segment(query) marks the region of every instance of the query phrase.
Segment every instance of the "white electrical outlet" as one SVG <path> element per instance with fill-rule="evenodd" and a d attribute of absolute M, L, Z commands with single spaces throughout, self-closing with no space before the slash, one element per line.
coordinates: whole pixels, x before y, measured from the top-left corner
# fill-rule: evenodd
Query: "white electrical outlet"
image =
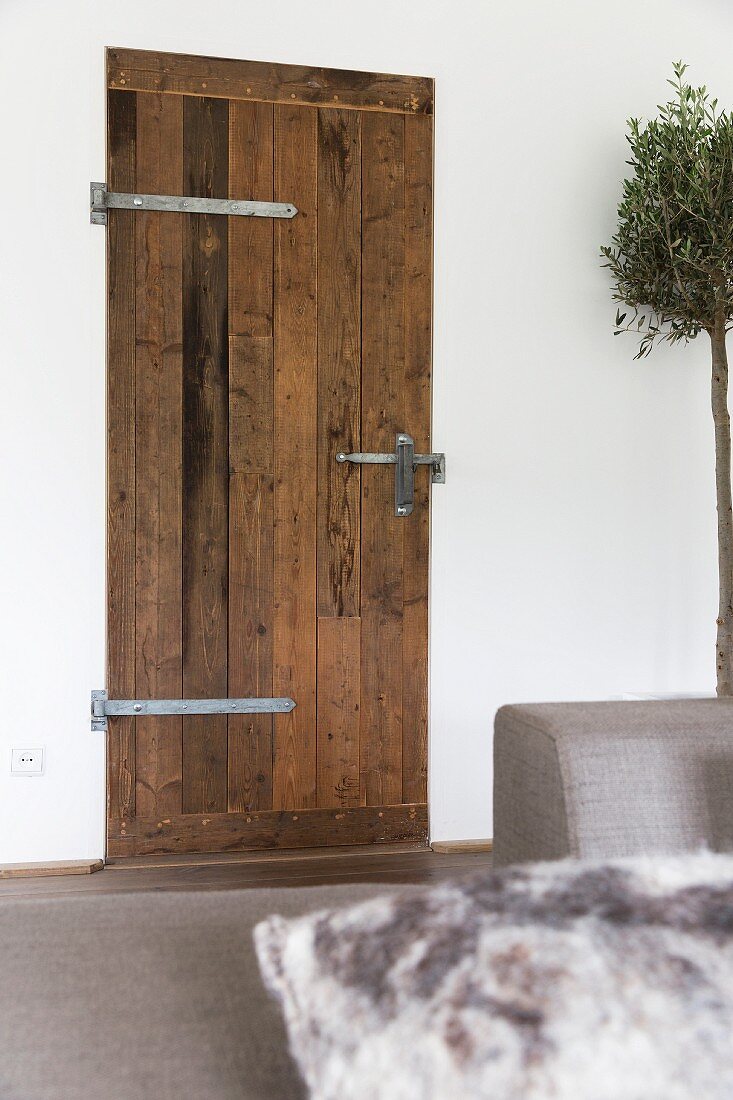
<path fill-rule="evenodd" d="M 39 776 L 43 774 L 44 758 L 44 748 L 12 748 L 11 753 L 11 771 L 12 775 L 33 776 Z"/>

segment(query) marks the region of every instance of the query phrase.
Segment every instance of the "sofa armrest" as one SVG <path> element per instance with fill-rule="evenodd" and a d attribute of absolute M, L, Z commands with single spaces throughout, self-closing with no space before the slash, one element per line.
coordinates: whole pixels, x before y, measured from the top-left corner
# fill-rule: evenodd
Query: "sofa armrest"
<path fill-rule="evenodd" d="M 671 701 L 554 703 L 503 707 L 496 716 L 494 752 L 494 849 L 497 866 L 513 862 L 575 857 L 600 860 L 642 854 L 677 854 L 707 847 L 719 851 L 733 851 L 733 698 Z"/>

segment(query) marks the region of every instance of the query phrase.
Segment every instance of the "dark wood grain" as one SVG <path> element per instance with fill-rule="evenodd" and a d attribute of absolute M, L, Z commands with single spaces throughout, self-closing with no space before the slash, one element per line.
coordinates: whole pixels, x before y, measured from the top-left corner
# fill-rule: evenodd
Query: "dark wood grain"
<path fill-rule="evenodd" d="M 253 337 L 229 336 L 229 465 L 232 472 L 273 472 L 273 342 L 271 337 Z M 256 279 L 256 271 L 251 276 Z"/>
<path fill-rule="evenodd" d="M 335 617 L 318 619 L 318 750 L 317 754 L 318 774 L 318 806 L 358 806 L 360 802 L 359 761 L 360 717 L 360 660 L 361 620 L 355 617 Z"/>
<path fill-rule="evenodd" d="M 432 216 L 433 140 L 432 117 L 405 118 L 405 423 L 418 452 L 431 453 L 432 257 Z M 416 470 L 414 510 L 404 528 L 403 700 L 403 800 L 408 801 L 427 801 L 428 712 L 428 609 L 431 481 L 428 467 Z"/>
<path fill-rule="evenodd" d="M 318 112 L 318 251 L 319 257 L 318 296 L 318 613 L 323 616 L 359 615 L 360 467 L 349 463 L 340 464 L 335 461 L 336 452 L 360 450 L 361 326 L 361 120 L 357 112 L 323 109 Z"/>
<path fill-rule="evenodd" d="M 227 220 L 222 216 L 184 215 L 183 352 L 183 690 L 186 697 L 227 697 L 228 473 Z M 208 197 L 227 197 L 228 182 L 228 104 L 220 99 L 189 97 L 184 100 L 184 193 Z M 187 813 L 226 811 L 227 805 L 227 715 L 184 718 L 183 811 Z"/>
<path fill-rule="evenodd" d="M 405 430 L 405 372 L 404 317 L 405 252 L 404 197 L 404 119 L 399 115 L 363 114 L 362 121 L 362 444 L 364 451 L 394 452 L 396 431 Z M 361 615 L 362 619 L 361 714 L 361 776 L 366 804 L 394 804 L 402 801 L 402 646 L 404 539 L 406 520 L 394 516 L 394 475 L 392 467 L 366 465 L 362 471 L 362 518 Z"/>
<path fill-rule="evenodd" d="M 423 804 L 326 809 L 274 810 L 248 813 L 219 813 L 208 815 L 187 814 L 156 819 L 135 818 L 116 830 L 113 823 L 109 844 L 110 857 L 130 851 L 137 855 L 181 851 L 226 851 L 264 848 L 301 847 L 425 840 L 427 833 L 427 807 Z"/>
<path fill-rule="evenodd" d="M 302 107 L 275 107 L 275 201 L 287 194 L 299 209 L 298 217 L 275 225 L 275 472 L 274 693 L 294 698 L 298 706 L 289 714 L 275 716 L 273 807 L 278 808 L 314 807 L 316 799 L 316 487 L 314 473 L 314 447 L 317 425 L 317 114 Z"/>
<path fill-rule="evenodd" d="M 273 222 L 269 219 L 229 218 L 229 284 L 230 384 L 229 392 L 230 492 L 229 686 L 231 696 L 271 696 L 273 688 L 273 282 Z M 273 719 L 270 714 L 230 716 L 228 723 L 228 805 L 230 811 L 269 809 L 272 805 L 273 753 Z M 229 197 L 272 201 L 273 192 L 273 105 L 232 101 L 229 110 Z"/>
<path fill-rule="evenodd" d="M 273 685 L 273 482 L 271 474 L 233 472 L 230 483 L 229 683 L 231 697 L 271 697 Z M 228 808 L 232 811 L 268 809 L 272 806 L 273 741 L 273 716 L 268 714 L 229 715 L 228 776 Z"/>
<path fill-rule="evenodd" d="M 108 264 L 107 484 L 108 494 L 107 533 L 107 689 L 112 697 L 131 698 L 135 691 L 135 331 L 135 215 L 129 211 L 110 211 L 108 221 Z M 136 97 L 113 91 L 108 94 L 107 178 L 110 187 L 122 191 L 133 191 L 135 186 Z M 108 739 L 108 816 L 118 818 L 127 817 L 135 811 L 135 746 L 134 719 L 121 717 L 110 720 Z"/>
<path fill-rule="evenodd" d="M 197 56 L 113 47 L 107 50 L 107 78 L 109 87 L 118 89 L 161 92 L 313 106 L 328 105 L 346 109 L 358 109 L 411 114 L 422 113 L 431 114 L 433 109 L 433 78 L 317 68 L 306 66 Z"/>
<path fill-rule="evenodd" d="M 256 337 L 271 337 L 273 306 L 272 271 L 273 261 L 273 220 L 266 218 L 231 217 L 229 221 L 229 332 L 234 335 Z M 273 105 L 268 103 L 233 102 L 229 106 L 229 198 L 272 202 L 273 188 Z"/>
<path fill-rule="evenodd" d="M 152 212 L 135 214 L 136 246 L 136 504 L 136 698 L 178 698 L 182 695 L 181 456 L 182 370 L 181 291 L 182 269 L 182 231 L 179 217 Z M 179 193 L 183 183 L 183 125 L 182 100 L 176 97 L 139 94 L 137 108 L 136 190 L 149 193 Z M 143 815 L 181 812 L 182 758 L 182 719 L 172 716 L 147 716 L 136 719 L 136 813 Z"/>

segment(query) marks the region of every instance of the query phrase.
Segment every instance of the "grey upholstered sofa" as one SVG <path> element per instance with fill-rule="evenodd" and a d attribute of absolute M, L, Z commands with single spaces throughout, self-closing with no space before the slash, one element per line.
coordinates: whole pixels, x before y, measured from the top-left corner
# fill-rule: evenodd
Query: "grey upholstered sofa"
<path fill-rule="evenodd" d="M 494 859 L 496 865 L 567 857 L 609 858 L 646 853 L 679 853 L 707 846 L 714 850 L 733 851 L 733 699 L 692 699 L 671 701 L 558 703 L 505 706 L 496 715 L 494 751 Z"/>

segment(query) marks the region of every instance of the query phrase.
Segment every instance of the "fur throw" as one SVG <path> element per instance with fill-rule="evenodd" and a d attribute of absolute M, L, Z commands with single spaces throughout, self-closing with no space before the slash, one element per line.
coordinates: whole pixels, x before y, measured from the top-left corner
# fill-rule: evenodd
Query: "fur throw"
<path fill-rule="evenodd" d="M 314 1100 L 632 1100 L 731 1100 L 733 1096 L 733 857 L 703 854 L 686 857 L 625 860 L 606 864 L 565 862 L 516 867 L 423 890 L 399 893 L 290 920 L 274 915 L 255 928 L 256 947 L 266 984 L 282 1003 L 292 1050 Z"/>

